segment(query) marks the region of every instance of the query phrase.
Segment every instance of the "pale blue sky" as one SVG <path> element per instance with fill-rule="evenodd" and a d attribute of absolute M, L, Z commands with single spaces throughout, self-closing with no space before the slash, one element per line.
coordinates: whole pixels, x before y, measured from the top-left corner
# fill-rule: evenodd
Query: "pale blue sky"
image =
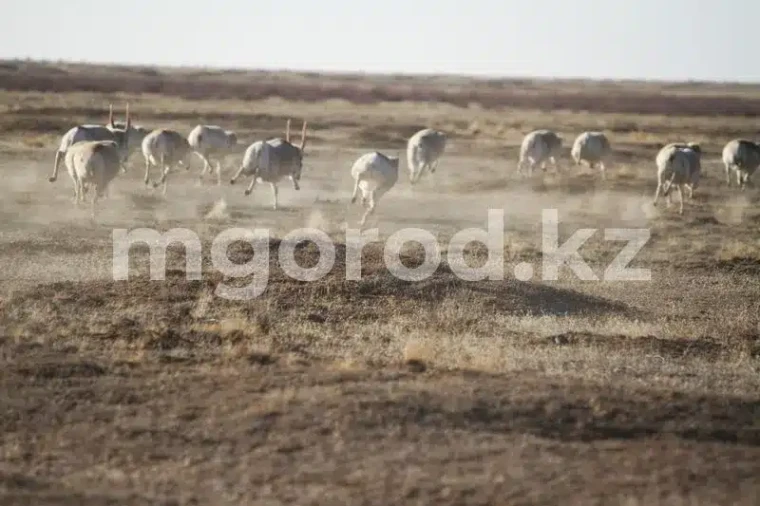
<path fill-rule="evenodd" d="M 8 0 L 0 24 L 0 58 L 34 58 L 81 61 L 281 69 L 419 73 L 460 73 L 476 75 L 742 81 L 760 81 L 760 2 L 756 0 L 726 0 L 709 2 L 700 0 L 385 0 L 370 2 L 359 0 L 290 0 L 284 2 L 247 0 Z"/>

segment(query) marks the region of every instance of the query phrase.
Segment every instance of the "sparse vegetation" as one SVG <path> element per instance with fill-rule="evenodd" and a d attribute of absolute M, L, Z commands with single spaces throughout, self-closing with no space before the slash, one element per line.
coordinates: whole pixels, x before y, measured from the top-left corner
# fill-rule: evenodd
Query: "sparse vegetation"
<path fill-rule="evenodd" d="M 509 501 L 518 504 L 757 504 L 760 464 L 760 259 L 758 193 L 725 188 L 719 150 L 730 137 L 757 135 L 760 87 L 708 84 L 475 81 L 457 77 L 343 76 L 180 69 L 118 68 L 12 61 L 0 64 L 0 173 L 3 177 L 0 235 L 0 432 L 0 503 L 86 504 L 402 503 L 479 504 Z M 66 177 L 51 185 L 46 179 L 59 135 L 76 122 L 104 122 L 108 104 L 128 101 L 135 123 L 187 132 L 198 123 L 218 124 L 237 131 L 242 145 L 284 132 L 287 117 L 308 119 L 311 136 L 299 193 L 283 188 L 280 211 L 271 211 L 268 187 L 245 198 L 240 187 L 195 184 L 199 168 L 173 174 L 174 199 L 143 187 L 141 159 L 116 178 L 96 224 L 70 203 Z M 412 190 L 404 172 L 374 217 L 382 238 L 403 227 L 420 227 L 437 234 L 445 259 L 433 275 L 419 282 L 397 280 L 384 265 L 382 243 L 369 244 L 362 252 L 361 281 L 346 280 L 345 225 L 355 226 L 361 211 L 350 207 L 350 162 L 366 150 L 404 151 L 407 137 L 425 125 L 442 129 L 451 140 L 437 170 Z M 541 281 L 541 209 L 559 209 L 561 242 L 581 227 L 598 229 L 580 252 L 599 277 L 625 244 L 604 240 L 603 228 L 648 227 L 652 237 L 629 267 L 652 269 L 651 282 L 580 281 L 566 268 L 557 281 Z M 570 140 L 582 130 L 605 130 L 614 148 L 606 182 L 590 169 L 571 166 L 566 148 L 563 173 L 539 171 L 532 180 L 516 176 L 518 146 L 525 132 L 549 125 Z M 253 278 L 227 279 L 210 260 L 211 240 L 221 231 L 230 227 L 269 228 L 267 292 L 252 301 L 229 301 L 214 295 L 219 283 L 246 284 Z M 202 279 L 187 280 L 183 247 L 168 248 L 166 280 L 150 281 L 147 246 L 132 248 L 130 280 L 113 282 L 111 230 L 118 227 L 191 228 L 203 241 Z M 485 228 L 487 209 L 505 209 L 504 280 L 459 280 L 446 261 L 446 246 L 453 233 L 468 227 Z M 704 178 L 684 214 L 651 205 L 656 183 L 655 154 L 661 146 L 678 139 L 702 143 Z M 334 269 L 317 283 L 294 280 L 283 271 L 277 249 L 284 234 L 305 225 L 322 229 L 337 241 Z M 294 252 L 299 266 L 315 266 L 319 249 L 304 242 Z M 238 241 L 227 250 L 230 260 L 250 261 L 255 249 Z M 420 265 L 425 252 L 411 244 L 402 253 L 404 266 Z M 470 265 L 484 265 L 487 250 L 472 244 L 464 253 Z M 512 268 L 521 261 L 534 267 L 533 280 L 516 281 Z M 223 180 L 241 160 L 236 152 L 223 165 Z"/>

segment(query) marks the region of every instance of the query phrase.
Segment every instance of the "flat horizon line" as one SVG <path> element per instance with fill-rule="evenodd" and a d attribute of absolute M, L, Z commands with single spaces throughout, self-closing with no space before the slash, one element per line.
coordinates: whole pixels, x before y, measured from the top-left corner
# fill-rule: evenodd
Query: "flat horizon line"
<path fill-rule="evenodd" d="M 653 84 L 668 85 L 754 87 L 760 86 L 760 81 L 736 81 L 712 79 L 675 79 L 653 78 L 619 77 L 559 76 L 507 74 L 480 74 L 449 72 L 379 71 L 343 70 L 312 68 L 237 66 L 227 66 L 208 64 L 175 64 L 131 62 L 120 62 L 96 60 L 57 59 L 26 57 L 4 57 L 0 59 L 0 64 L 17 63 L 32 63 L 42 65 L 69 65 L 120 68 L 125 70 L 150 68 L 158 70 L 181 71 L 211 71 L 217 73 L 265 73 L 288 74 L 305 74 L 352 78 L 359 77 L 382 77 L 463 79 L 471 81 L 489 81 L 522 82 L 526 81 L 579 83 L 584 82 L 634 84 Z"/>

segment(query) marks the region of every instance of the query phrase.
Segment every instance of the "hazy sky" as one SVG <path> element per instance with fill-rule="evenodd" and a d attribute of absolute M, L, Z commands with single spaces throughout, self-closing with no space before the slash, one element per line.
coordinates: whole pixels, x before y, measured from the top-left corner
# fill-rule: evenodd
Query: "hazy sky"
<path fill-rule="evenodd" d="M 463 73 L 476 75 L 720 80 L 760 82 L 760 3 L 756 0 L 536 0 L 532 1 L 498 0 L 288 0 L 281 2 L 248 0 L 9 0 L 0 21 L 0 58 L 26 57 L 59 60 L 228 67 L 419 73 Z"/>

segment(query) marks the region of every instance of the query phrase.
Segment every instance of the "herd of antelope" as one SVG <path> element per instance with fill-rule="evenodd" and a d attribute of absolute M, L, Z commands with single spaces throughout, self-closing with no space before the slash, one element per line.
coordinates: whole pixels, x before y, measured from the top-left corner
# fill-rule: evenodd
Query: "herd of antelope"
<path fill-rule="evenodd" d="M 201 158 L 204 164 L 200 177 L 215 169 L 217 184 L 221 184 L 221 164 L 219 158 L 223 157 L 239 144 L 236 133 L 214 125 L 196 125 L 187 137 L 172 129 L 149 130 L 132 124 L 127 103 L 124 123 L 115 122 L 112 104 L 109 109 L 109 119 L 106 125 L 77 125 L 65 133 L 56 152 L 51 182 L 55 182 L 62 158 L 74 184 L 75 204 L 80 204 L 91 185 L 93 189 L 91 200 L 93 217 L 98 198 L 104 196 L 110 182 L 121 172 L 126 171 L 126 161 L 131 153 L 140 145 L 145 164 L 144 184 L 155 188 L 163 184 L 163 194 L 167 192 L 167 176 L 175 166 L 190 169 L 190 161 L 193 154 Z M 252 178 L 244 193 L 249 196 L 258 181 L 269 183 L 272 188 L 273 206 L 277 210 L 278 182 L 289 177 L 295 190 L 299 190 L 306 141 L 307 121 L 303 123 L 299 146 L 290 142 L 290 124 L 287 120 L 285 138 L 255 141 L 246 148 L 240 165 L 229 183 L 234 184 L 242 175 Z M 671 205 L 671 189 L 677 188 L 680 202 L 679 213 L 683 213 L 685 187 L 691 200 L 701 176 L 701 149 L 697 143 L 670 143 L 656 154 L 657 182 L 654 203 L 663 195 Z M 361 226 L 374 211 L 378 201 L 398 180 L 400 158 L 375 151 L 360 156 L 351 167 L 354 186 L 351 203 L 355 202 L 360 191 L 365 212 L 361 219 Z M 425 172 L 434 173 L 446 146 L 447 135 L 439 130 L 426 128 L 411 136 L 407 143 L 407 160 L 410 183 L 415 184 Z M 527 166 L 530 175 L 538 165 L 545 171 L 547 162 L 551 162 L 555 168 L 564 140 L 552 130 L 544 129 L 531 132 L 525 136 L 521 145 L 517 169 L 521 174 Z M 722 154 L 727 183 L 730 187 L 732 172 L 741 190 L 750 184 L 750 178 L 760 164 L 760 144 L 744 139 L 735 139 L 725 145 Z M 612 148 L 606 134 L 591 131 L 579 134 L 570 150 L 575 165 L 585 164 L 593 169 L 598 167 L 604 179 Z M 159 167 L 161 178 L 151 183 L 150 167 Z"/>
<path fill-rule="evenodd" d="M 656 205 L 661 195 L 667 197 L 668 207 L 671 203 L 671 192 L 674 187 L 679 193 L 679 214 L 683 214 L 684 208 L 683 189 L 688 190 L 689 199 L 693 198 L 693 192 L 699 185 L 701 177 L 701 163 L 702 151 L 699 144 L 693 142 L 683 143 L 675 142 L 662 147 L 654 157 L 657 170 L 657 185 L 653 203 Z M 727 143 L 722 150 L 722 160 L 725 170 L 726 185 L 730 186 L 732 173 L 735 174 L 738 186 L 743 190 L 752 183 L 750 179 L 760 164 L 760 144 L 746 139 L 734 139 Z M 527 163 L 531 172 L 536 164 L 541 164 L 545 171 L 546 161 L 550 161 L 556 166 L 556 159 L 562 147 L 562 139 L 552 130 L 536 130 L 525 136 L 521 146 L 517 170 L 521 171 Z M 605 162 L 610 156 L 612 151 L 609 139 L 602 132 L 584 132 L 577 137 L 571 149 L 571 156 L 577 165 L 584 163 L 593 168 L 598 166 L 604 179 L 605 175 Z"/>

